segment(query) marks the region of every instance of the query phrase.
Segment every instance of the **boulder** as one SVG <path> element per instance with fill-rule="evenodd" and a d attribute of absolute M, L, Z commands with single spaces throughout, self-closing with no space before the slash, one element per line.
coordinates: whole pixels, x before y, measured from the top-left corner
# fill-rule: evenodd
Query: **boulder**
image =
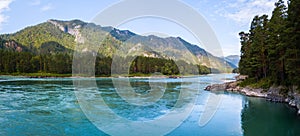
<path fill-rule="evenodd" d="M 286 102 L 286 97 L 284 95 L 280 94 L 280 93 L 283 88 L 284 87 L 278 86 L 279 87 L 275 86 L 273 86 L 269 88 L 267 96 L 267 100 L 274 102 Z"/>
<path fill-rule="evenodd" d="M 226 91 L 224 90 L 229 91 L 239 91 L 240 89 L 239 85 L 238 87 L 238 82 L 234 82 L 236 81 L 232 82 L 228 82 L 221 84 L 213 84 L 208 86 L 203 90 L 212 91 Z"/>
<path fill-rule="evenodd" d="M 226 84 L 215 84 L 207 86 L 204 90 L 211 91 L 225 91 L 226 89 Z"/>
<path fill-rule="evenodd" d="M 239 76 L 235 76 L 236 81 L 242 81 L 248 78 L 248 75 L 237 75 Z"/>
<path fill-rule="evenodd" d="M 295 100 L 290 100 L 289 103 L 290 106 L 295 107 L 296 107 L 296 104 Z"/>

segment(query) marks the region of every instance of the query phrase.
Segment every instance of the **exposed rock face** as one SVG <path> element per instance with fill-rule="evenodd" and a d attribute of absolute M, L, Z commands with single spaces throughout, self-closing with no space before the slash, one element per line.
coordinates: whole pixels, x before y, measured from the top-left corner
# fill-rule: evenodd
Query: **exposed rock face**
<path fill-rule="evenodd" d="M 300 98 L 300 94 L 296 93 L 295 88 L 297 88 L 298 87 L 293 87 L 293 88 L 288 90 L 288 95 L 285 95 L 281 94 L 282 91 L 288 88 L 285 88 L 281 86 L 276 87 L 274 86 L 270 88 L 267 90 L 261 89 L 259 88 L 257 89 L 249 87 L 242 87 L 238 86 L 238 83 L 241 81 L 236 81 L 232 82 L 229 82 L 221 84 L 215 84 L 207 86 L 204 90 L 211 91 L 225 91 L 238 92 L 247 96 L 256 97 L 267 98 L 265 99 L 274 102 L 284 102 L 288 104 L 293 107 L 296 107 L 298 109 L 298 115 L 300 115 Z"/>
<path fill-rule="evenodd" d="M 8 40 L 10 41 L 6 41 L 4 45 L 3 44 L 4 48 L 5 48 L 13 50 L 18 52 L 22 52 L 23 51 L 23 47 L 13 40 Z"/>
<path fill-rule="evenodd" d="M 81 25 L 77 25 L 76 23 L 66 25 L 62 25 L 62 24 L 54 20 L 49 20 L 46 22 L 48 22 L 54 25 L 66 33 L 68 33 L 74 36 L 75 36 L 75 42 L 80 43 L 84 43 L 84 38 L 81 36 L 80 29 L 82 27 Z"/>

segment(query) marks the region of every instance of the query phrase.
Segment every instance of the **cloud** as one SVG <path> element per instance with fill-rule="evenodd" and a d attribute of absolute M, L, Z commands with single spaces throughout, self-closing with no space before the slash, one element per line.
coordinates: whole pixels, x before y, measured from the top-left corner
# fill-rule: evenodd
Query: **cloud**
<path fill-rule="evenodd" d="M 255 15 L 259 15 L 266 14 L 270 16 L 275 6 L 274 7 L 274 3 L 278 0 L 236 0 L 229 3 L 225 3 L 223 8 L 219 8 L 221 9 L 217 11 L 217 13 L 226 18 L 230 19 L 234 21 L 241 26 L 244 26 L 249 24 Z"/>
<path fill-rule="evenodd" d="M 50 3 L 48 3 L 48 4 L 42 7 L 41 10 L 44 11 L 48 11 L 54 8 L 52 4 Z"/>
<path fill-rule="evenodd" d="M 33 6 L 37 6 L 41 4 L 41 1 L 39 0 L 35 0 L 31 2 L 30 5 Z"/>
<path fill-rule="evenodd" d="M 2 28 L 2 24 L 7 21 L 8 17 L 9 16 L 7 16 L 2 13 L 6 11 L 9 10 L 9 4 L 12 3 L 13 0 L 1 0 L 0 3 L 0 31 Z"/>

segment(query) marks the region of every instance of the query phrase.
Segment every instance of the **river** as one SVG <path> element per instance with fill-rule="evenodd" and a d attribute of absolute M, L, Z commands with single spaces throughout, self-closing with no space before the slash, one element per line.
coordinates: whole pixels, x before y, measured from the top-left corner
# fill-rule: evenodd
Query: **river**
<path fill-rule="evenodd" d="M 300 118 L 296 113 L 296 109 L 290 108 L 288 105 L 280 103 L 272 103 L 260 98 L 251 98 L 238 94 L 223 92 L 213 93 L 202 90 L 206 86 L 213 83 L 221 83 L 227 81 L 233 80 L 234 74 L 217 74 L 215 75 L 209 75 L 179 78 L 178 79 L 162 78 L 91 78 L 87 79 L 65 78 L 55 78 L 39 79 L 19 77 L 0 76 L 0 135 L 79 135 L 167 135 L 171 136 L 182 135 L 231 135 L 235 136 L 246 135 L 300 135 Z M 90 86 L 87 81 L 91 81 L 96 86 Z"/>

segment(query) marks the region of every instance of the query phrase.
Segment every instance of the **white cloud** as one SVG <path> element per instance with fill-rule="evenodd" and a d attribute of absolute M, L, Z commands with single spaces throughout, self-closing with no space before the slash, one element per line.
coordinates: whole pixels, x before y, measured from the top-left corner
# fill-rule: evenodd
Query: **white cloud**
<path fill-rule="evenodd" d="M 41 4 L 41 1 L 39 0 L 35 0 L 31 2 L 30 5 L 33 6 L 37 6 Z"/>
<path fill-rule="evenodd" d="M 0 3 L 0 31 L 2 27 L 2 24 L 7 21 L 8 17 L 9 16 L 4 15 L 3 12 L 7 10 L 9 10 L 9 4 L 14 0 L 1 0 Z"/>
<path fill-rule="evenodd" d="M 274 8 L 274 3 L 278 0 L 247 0 L 249 1 L 243 0 L 236 0 L 236 1 L 229 3 L 225 4 L 225 6 L 216 12 L 219 14 L 224 17 L 225 17 L 234 21 L 238 24 L 242 26 L 248 25 L 251 21 L 255 15 L 259 15 L 266 14 L 270 16 Z"/>
<path fill-rule="evenodd" d="M 42 7 L 41 10 L 43 11 L 47 11 L 53 9 L 53 5 L 50 3 L 48 3 L 48 4 Z"/>

